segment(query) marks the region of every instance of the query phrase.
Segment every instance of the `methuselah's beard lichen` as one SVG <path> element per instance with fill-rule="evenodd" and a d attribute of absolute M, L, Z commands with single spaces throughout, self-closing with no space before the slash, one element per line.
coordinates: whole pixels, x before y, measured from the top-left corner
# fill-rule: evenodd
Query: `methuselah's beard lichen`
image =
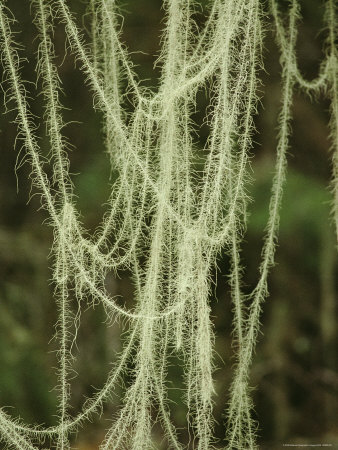
<path fill-rule="evenodd" d="M 31 0 L 31 11 L 39 43 L 38 72 L 45 104 L 44 118 L 50 142 L 52 177 L 47 175 L 45 158 L 36 135 L 36 119 L 30 112 L 26 85 L 21 76 L 21 49 L 14 39 L 11 14 L 6 1 L 0 0 L 0 38 L 6 100 L 16 108 L 18 133 L 31 166 L 34 189 L 39 192 L 54 231 L 53 258 L 53 277 L 57 310 L 59 424 L 51 428 L 26 425 L 0 410 L 0 437 L 8 448 L 24 450 L 40 448 L 47 436 L 58 449 L 70 448 L 69 438 L 95 414 L 110 397 L 133 355 L 133 378 L 123 395 L 121 408 L 114 418 L 101 445 L 102 450 L 114 449 L 149 450 L 155 447 L 151 432 L 155 419 L 161 422 L 168 448 L 184 449 L 171 419 L 167 393 L 169 356 L 176 354 L 183 365 L 188 424 L 193 448 L 207 450 L 212 448 L 255 449 L 257 424 L 252 419 L 252 404 L 249 386 L 249 370 L 257 338 L 262 305 L 268 294 L 267 278 L 274 259 L 290 129 L 293 92 L 295 86 L 310 94 L 325 92 L 331 102 L 331 129 L 334 175 L 332 184 L 335 221 L 338 215 L 338 132 L 338 87 L 335 0 L 327 0 L 325 18 L 328 37 L 318 79 L 306 81 L 298 70 L 295 50 L 299 9 L 298 0 L 290 0 L 288 14 L 281 19 L 275 0 L 270 0 L 269 9 L 259 0 L 213 0 L 203 29 L 198 32 L 193 19 L 196 7 L 193 0 L 164 0 L 166 22 L 158 64 L 162 68 L 157 92 L 143 88 L 135 74 L 119 31 L 121 23 L 116 0 L 90 0 L 91 28 L 91 48 L 87 45 L 65 0 Z M 117 174 L 101 225 L 90 239 L 80 221 L 70 173 L 67 142 L 63 135 L 63 108 L 60 101 L 61 84 L 55 59 L 53 39 L 55 25 L 63 25 L 71 52 L 75 55 L 94 99 L 94 106 L 104 117 L 104 137 L 112 168 Z M 274 179 L 257 285 L 249 295 L 242 294 L 240 248 L 246 225 L 250 153 L 257 105 L 258 75 L 263 64 L 264 30 L 272 22 L 281 54 L 282 76 L 282 94 Z M 73 326 L 80 321 L 73 313 L 74 292 L 80 307 L 101 302 L 108 317 L 121 319 L 130 327 L 123 350 L 117 358 L 102 389 L 84 402 L 82 412 L 74 417 L 70 413 L 71 346 L 76 337 Z M 237 354 L 228 403 L 224 405 L 226 435 L 222 444 L 213 438 L 213 403 L 223 401 L 215 395 L 213 376 L 214 333 L 210 312 L 211 275 L 220 251 L 226 251 L 231 259 L 230 281 L 233 305 L 233 337 Z M 202 88 L 209 90 L 210 103 L 206 120 L 210 131 L 204 150 L 203 173 L 197 172 L 195 162 L 198 151 L 193 138 L 196 128 L 192 120 L 197 92 Z M 105 275 L 112 270 L 130 270 L 134 286 L 134 308 L 125 310 L 104 288 Z M 123 107 L 123 97 L 127 91 L 134 105 L 133 112 Z M 159 411 L 155 418 L 152 412 L 154 406 Z"/>

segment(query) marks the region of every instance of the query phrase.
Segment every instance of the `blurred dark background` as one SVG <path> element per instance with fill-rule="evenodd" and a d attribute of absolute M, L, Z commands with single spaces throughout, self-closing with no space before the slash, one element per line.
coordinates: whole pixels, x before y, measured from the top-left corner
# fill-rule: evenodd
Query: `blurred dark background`
<path fill-rule="evenodd" d="M 288 157 L 289 165 L 281 215 L 280 234 L 275 266 L 269 278 L 270 293 L 261 320 L 263 333 L 260 337 L 252 368 L 251 381 L 261 449 L 280 449 L 283 443 L 304 444 L 330 444 L 338 449 L 337 404 L 338 383 L 336 341 L 336 322 L 337 264 L 335 235 L 330 212 L 332 197 L 328 186 L 332 173 L 328 124 L 330 103 L 322 97 L 313 100 L 296 91 L 294 98 L 291 145 Z M 53 297 L 49 254 L 53 232 L 46 222 L 47 216 L 31 188 L 29 164 L 22 164 L 24 151 L 19 156 L 20 142 L 14 147 L 16 128 L 13 111 L 0 116 L 1 163 L 0 168 L 0 300 L 0 405 L 15 417 L 19 416 L 31 423 L 55 424 L 57 409 L 55 368 L 57 347 L 54 339 L 56 311 Z M 75 149 L 69 154 L 79 209 L 88 231 L 96 228 L 105 209 L 104 203 L 109 195 L 109 167 L 103 144 L 101 116 L 92 110 L 92 98 L 72 55 L 64 57 L 65 37 L 62 27 L 58 26 L 54 35 L 59 67 L 64 89 L 63 104 L 72 110 L 65 110 L 66 127 L 65 132 Z M 246 266 L 245 289 L 250 291 L 257 279 L 263 233 L 266 221 L 275 154 L 277 118 L 280 104 L 280 65 L 271 22 L 265 39 L 266 53 L 261 102 L 256 122 L 258 132 L 254 137 L 250 215 L 242 255 Z M 90 396 L 103 384 L 115 354 L 121 349 L 120 334 L 124 328 L 118 324 L 107 326 L 103 310 L 98 306 L 82 313 L 80 330 L 74 352 L 74 377 L 72 381 L 72 414 L 80 410 L 85 396 Z M 160 34 L 164 26 L 162 2 L 158 0 L 124 0 L 121 9 L 124 19 L 122 37 L 130 51 L 135 70 L 145 86 L 156 87 L 159 70 L 152 68 L 160 49 Z M 221 440 L 224 436 L 223 411 L 226 404 L 232 375 L 233 353 L 231 346 L 231 306 L 227 279 L 229 260 L 225 255 L 220 257 L 215 299 L 211 299 L 216 333 L 216 385 L 218 396 L 215 403 L 216 433 Z M 297 47 L 300 69 L 311 80 L 318 72 L 325 32 L 323 28 L 323 1 L 303 0 Z M 13 29 L 18 30 L 17 41 L 24 43 L 23 77 L 34 83 L 37 42 L 29 14 L 29 2 L 12 0 L 8 3 L 18 20 Z M 74 446 L 82 450 L 97 449 L 111 418 L 120 402 L 117 396 L 104 408 L 101 420 L 96 419 L 81 431 Z M 180 383 L 181 372 L 171 367 L 169 373 L 173 380 L 171 393 L 173 422 L 184 430 L 186 411 L 176 388 Z M 127 273 L 120 273 L 118 278 L 111 278 L 109 285 L 112 293 L 128 298 L 133 290 Z M 88 26 L 85 1 L 68 0 L 79 24 Z M 36 96 L 40 86 L 30 84 L 33 113 L 41 117 L 41 96 Z M 38 131 L 43 152 L 49 153 L 43 124 Z M 202 25 L 204 1 L 196 17 L 196 21 Z M 205 98 L 198 98 L 198 109 L 205 109 Z M 182 443 L 189 438 L 181 431 Z M 202 121 L 201 114 L 197 113 L 196 122 Z M 158 449 L 167 447 L 159 440 Z M 285 11 L 287 2 L 282 1 L 281 6 Z M 15 164 L 21 166 L 15 174 Z"/>

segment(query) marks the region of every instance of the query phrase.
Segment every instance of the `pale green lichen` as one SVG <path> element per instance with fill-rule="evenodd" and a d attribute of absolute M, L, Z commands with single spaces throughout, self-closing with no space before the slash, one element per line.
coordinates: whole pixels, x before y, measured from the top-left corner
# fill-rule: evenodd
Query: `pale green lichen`
<path fill-rule="evenodd" d="M 3 0 L 0 4 L 0 29 L 2 60 L 10 90 L 9 100 L 16 105 L 18 129 L 32 167 L 33 179 L 54 228 L 54 277 L 56 302 L 59 313 L 57 332 L 59 343 L 59 425 L 51 428 L 31 427 L 19 423 L 0 410 L 0 436 L 10 448 L 33 449 L 48 436 L 59 450 L 69 448 L 69 436 L 89 419 L 109 397 L 134 351 L 134 377 L 123 398 L 123 405 L 107 433 L 101 449 L 154 449 L 151 433 L 153 422 L 152 407 L 156 405 L 169 448 L 184 448 L 170 418 L 167 394 L 167 368 L 169 355 L 176 352 L 183 360 L 189 430 L 194 448 L 205 450 L 218 447 L 213 437 L 213 404 L 215 400 L 213 378 L 214 336 L 209 304 L 211 276 L 219 252 L 226 249 L 232 260 L 230 279 L 234 311 L 233 330 L 237 358 L 228 406 L 224 405 L 227 428 L 225 446 L 229 449 L 256 449 L 256 425 L 252 418 L 249 372 L 258 332 L 262 305 L 268 294 L 267 277 L 274 260 L 290 130 L 293 87 L 297 85 L 310 94 L 324 89 L 331 100 L 331 130 L 333 150 L 335 219 L 338 224 L 337 154 L 338 150 L 338 82 L 336 8 L 334 0 L 326 0 L 326 19 L 328 34 L 326 53 L 318 78 L 310 82 L 304 79 L 298 70 L 295 49 L 299 8 L 297 0 L 291 0 L 287 28 L 282 23 L 275 0 L 270 1 L 270 12 L 274 20 L 281 56 L 283 88 L 275 171 L 258 284 L 246 298 L 241 291 L 240 243 L 246 226 L 248 167 L 257 101 L 258 73 L 262 65 L 264 25 L 268 19 L 259 0 L 214 0 L 204 28 L 197 36 L 193 16 L 196 6 L 192 0 L 168 0 L 164 2 L 166 17 L 162 51 L 157 63 L 162 69 L 158 90 L 153 92 L 141 87 L 120 37 L 115 0 L 90 0 L 88 10 L 92 17 L 92 50 L 88 49 L 65 1 L 31 0 L 39 40 L 38 75 L 42 81 L 46 110 L 44 117 L 50 142 L 53 177 L 48 179 L 27 100 L 26 88 L 20 74 L 21 61 L 11 28 L 11 16 Z M 108 211 L 91 239 L 84 232 L 77 213 L 67 154 L 67 142 L 62 135 L 63 121 L 59 94 L 61 89 L 52 42 L 55 20 L 64 24 L 70 47 L 79 62 L 93 95 L 94 105 L 104 116 L 103 126 L 107 151 L 118 177 L 112 188 Z M 100 392 L 85 402 L 81 414 L 72 418 L 69 411 L 69 381 L 72 361 L 71 350 L 79 319 L 71 314 L 69 289 L 75 292 L 79 303 L 102 302 L 109 318 L 120 317 L 130 323 L 129 339 Z M 201 88 L 210 89 L 211 104 L 207 118 L 211 133 L 204 149 L 206 157 L 202 177 L 194 168 L 195 149 L 192 136 L 194 125 L 191 120 L 197 92 Z M 135 306 L 133 310 L 124 309 L 104 290 L 104 279 L 109 270 L 130 269 L 135 287 Z M 127 114 L 122 107 L 122 79 L 134 101 L 134 111 Z"/>

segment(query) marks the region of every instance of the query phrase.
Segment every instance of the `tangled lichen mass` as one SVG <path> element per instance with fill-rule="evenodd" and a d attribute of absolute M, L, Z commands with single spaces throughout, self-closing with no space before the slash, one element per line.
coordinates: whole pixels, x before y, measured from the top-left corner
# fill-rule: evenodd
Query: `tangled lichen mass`
<path fill-rule="evenodd" d="M 334 218 L 338 224 L 338 81 L 336 0 L 326 0 L 326 30 L 325 57 L 316 80 L 306 81 L 299 72 L 295 50 L 299 12 L 298 0 L 290 0 L 287 15 L 281 17 L 276 0 L 271 0 L 268 8 L 259 0 L 213 0 L 204 26 L 198 33 L 193 19 L 196 6 L 193 0 L 164 0 L 166 19 L 161 52 L 157 63 L 162 68 L 158 89 L 153 91 L 142 86 L 134 72 L 128 53 L 121 39 L 119 4 L 114 0 L 90 0 L 91 24 L 91 47 L 87 44 L 65 0 L 31 0 L 31 9 L 39 43 L 37 71 L 42 84 L 45 109 L 42 115 L 49 139 L 51 157 L 47 162 L 36 135 L 36 118 L 30 112 L 28 87 L 21 75 L 23 53 L 12 30 L 13 18 L 5 0 L 0 0 L 0 40 L 6 102 L 16 109 L 18 133 L 32 168 L 34 189 L 39 192 L 54 231 L 53 256 L 53 278 L 57 310 L 59 424 L 51 428 L 25 425 L 0 409 L 0 437 L 8 448 L 25 449 L 40 448 L 48 437 L 57 449 L 70 448 L 70 437 L 94 415 L 109 398 L 133 354 L 132 381 L 123 394 L 121 408 L 112 421 L 100 448 L 104 450 L 113 449 L 147 450 L 155 448 L 152 431 L 154 419 L 161 422 L 168 448 L 180 449 L 184 447 L 170 417 L 168 394 L 168 358 L 175 353 L 183 365 L 188 426 L 193 448 L 256 449 L 257 425 L 253 419 L 249 379 L 250 366 L 258 334 L 262 305 L 268 294 L 267 278 L 274 261 L 291 123 L 291 107 L 295 87 L 311 94 L 323 93 L 330 99 L 333 173 Z M 63 135 L 64 121 L 61 100 L 62 83 L 55 60 L 53 37 L 56 24 L 63 24 L 69 46 L 86 78 L 87 87 L 93 95 L 94 106 L 104 117 L 104 139 L 116 180 L 112 185 L 107 210 L 98 229 L 89 237 L 80 219 L 70 169 L 67 140 Z M 272 22 L 281 55 L 282 92 L 275 171 L 257 284 L 249 295 L 243 295 L 241 284 L 243 269 L 240 259 L 240 248 L 246 225 L 250 172 L 249 164 L 263 57 L 265 29 Z M 76 300 L 83 309 L 88 305 L 102 303 L 108 318 L 119 318 L 129 325 L 129 333 L 123 350 L 115 362 L 102 389 L 84 402 L 82 412 L 73 418 L 70 413 L 71 346 L 75 338 L 74 323 L 79 323 L 70 304 Z M 220 251 L 227 251 L 231 258 L 230 281 L 233 305 L 233 338 L 237 352 L 229 403 L 223 405 L 226 427 L 223 443 L 214 440 L 213 403 L 224 400 L 216 397 L 213 378 L 214 333 L 210 309 L 211 276 Z M 209 92 L 210 102 L 206 119 L 210 132 L 203 151 L 205 157 L 202 174 L 197 171 L 195 163 L 198 152 L 193 136 L 197 129 L 192 120 L 198 92 L 202 87 Z M 105 290 L 105 278 L 110 271 L 129 270 L 135 287 L 132 310 L 122 306 Z M 123 107 L 123 97 L 127 91 L 134 106 L 132 113 Z M 155 419 L 152 411 L 154 404 L 159 411 Z M 50 163 L 53 169 L 51 178 L 46 168 Z"/>

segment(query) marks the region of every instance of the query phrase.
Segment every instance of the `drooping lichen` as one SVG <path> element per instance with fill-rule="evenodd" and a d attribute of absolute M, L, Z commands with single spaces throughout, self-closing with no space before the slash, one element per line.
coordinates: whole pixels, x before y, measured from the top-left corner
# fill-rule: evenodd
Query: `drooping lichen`
<path fill-rule="evenodd" d="M 284 29 L 275 0 L 271 0 L 269 17 L 258 0 L 214 0 L 204 27 L 197 36 L 193 20 L 195 6 L 193 0 L 168 0 L 164 2 L 166 17 L 162 51 L 158 62 L 162 68 L 157 92 L 143 88 L 133 71 L 127 51 L 121 42 L 115 0 L 90 0 L 92 47 L 88 49 L 65 0 L 31 0 L 39 42 L 38 67 L 46 106 L 44 116 L 50 143 L 53 174 L 49 180 L 35 133 L 35 123 L 29 109 L 26 85 L 21 76 L 19 51 L 11 30 L 11 16 L 4 0 L 0 4 L 0 32 L 2 61 L 10 91 L 8 100 L 16 104 L 18 132 L 32 167 L 34 186 L 40 193 L 54 230 L 54 276 L 56 304 L 59 312 L 57 335 L 59 342 L 59 425 L 53 428 L 31 427 L 14 420 L 0 410 L 0 437 L 10 448 L 33 449 L 49 435 L 59 450 L 69 448 L 69 436 L 85 423 L 109 397 L 124 370 L 130 354 L 134 352 L 134 378 L 123 397 L 123 405 L 102 442 L 101 449 L 150 449 L 154 447 L 151 434 L 153 422 L 152 407 L 156 405 L 169 448 L 183 448 L 170 416 L 167 395 L 167 368 L 169 355 L 177 353 L 183 361 L 189 425 L 195 448 L 207 450 L 218 446 L 213 437 L 213 405 L 214 401 L 213 368 L 214 336 L 209 304 L 211 276 L 218 254 L 227 250 L 232 260 L 230 278 L 234 312 L 233 329 L 238 351 L 228 406 L 224 404 L 227 427 L 226 449 L 256 449 L 256 425 L 252 418 L 249 379 L 250 364 L 257 339 L 262 305 L 268 294 L 267 277 L 274 260 L 290 130 L 293 89 L 295 85 L 309 93 L 325 91 L 331 100 L 331 129 L 333 152 L 334 217 L 338 224 L 337 154 L 338 150 L 338 81 L 336 7 L 334 0 L 326 1 L 326 22 L 328 30 L 326 56 L 317 79 L 309 82 L 299 73 L 295 51 L 299 6 L 297 0 L 290 0 L 288 24 Z M 69 168 L 67 140 L 62 136 L 63 117 L 59 94 L 61 89 L 53 46 L 53 29 L 57 21 L 63 23 L 70 47 L 79 62 L 93 96 L 95 108 L 103 113 L 106 146 L 112 166 L 118 173 L 108 201 L 109 208 L 99 228 L 89 240 L 78 217 Z M 261 68 L 264 30 L 268 17 L 274 19 L 282 66 L 282 96 L 275 172 L 258 283 L 251 294 L 245 297 L 241 290 L 240 244 L 246 226 L 248 167 L 257 102 L 258 73 Z M 71 367 L 72 324 L 79 321 L 70 313 L 71 290 L 80 303 L 102 302 L 108 317 L 119 317 L 129 322 L 129 339 L 100 392 L 84 403 L 83 412 L 72 418 L 69 409 L 69 374 Z M 206 156 L 202 176 L 194 168 L 196 153 L 192 136 L 194 128 L 192 120 L 197 91 L 202 88 L 209 89 L 211 100 L 207 118 L 210 131 L 204 150 Z M 126 269 L 132 271 L 135 288 L 134 309 L 124 309 L 104 290 L 104 280 L 108 271 Z M 122 109 L 122 79 L 135 106 L 132 114 Z"/>

